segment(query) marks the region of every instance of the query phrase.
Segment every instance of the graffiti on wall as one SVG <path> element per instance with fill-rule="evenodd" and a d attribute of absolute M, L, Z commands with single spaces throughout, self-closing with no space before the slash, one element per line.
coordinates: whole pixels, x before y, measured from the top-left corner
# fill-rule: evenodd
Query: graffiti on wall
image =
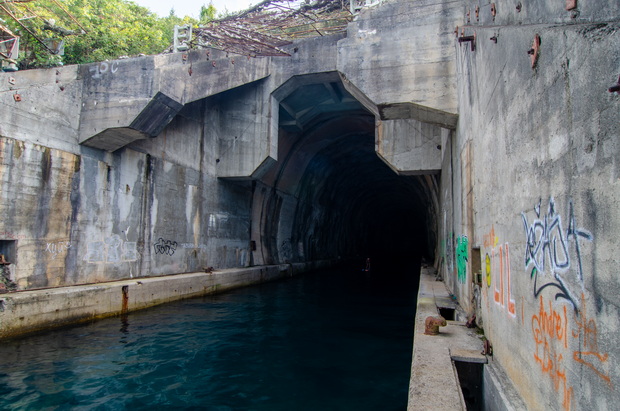
<path fill-rule="evenodd" d="M 117 72 L 119 68 L 119 63 L 115 61 L 113 62 L 102 62 L 92 66 L 89 69 L 93 79 L 98 79 L 102 78 L 105 74 L 109 73 L 113 74 Z"/>
<path fill-rule="evenodd" d="M 457 275 L 458 281 L 463 284 L 466 280 L 467 269 L 468 255 L 468 237 L 463 235 L 458 237 L 456 243 L 456 253 Z"/>
<path fill-rule="evenodd" d="M 490 259 L 491 271 L 499 275 L 496 278 L 494 290 L 494 299 L 495 303 L 503 308 L 505 308 L 512 317 L 516 317 L 515 301 L 511 291 L 511 278 L 510 263 L 509 244 L 505 243 L 497 248 L 493 248 L 491 252 L 492 257 Z"/>
<path fill-rule="evenodd" d="M 156 243 L 153 244 L 155 254 L 160 254 L 164 255 L 173 256 L 179 244 L 175 241 L 167 240 L 162 239 L 164 238 L 159 238 Z"/>
<path fill-rule="evenodd" d="M 87 251 L 84 260 L 90 263 L 115 263 L 130 262 L 138 260 L 137 242 L 126 242 L 121 239 L 120 236 L 115 234 L 102 241 L 91 242 L 87 244 Z"/>
<path fill-rule="evenodd" d="M 584 242 L 594 240 L 592 235 L 587 231 L 578 227 L 574 212 L 573 202 L 569 202 L 567 219 L 563 220 L 561 214 L 557 212 L 555 201 L 551 198 L 545 211 L 541 211 L 542 205 L 540 201 L 534 208 L 534 215 L 530 222 L 526 212 L 521 213 L 526 235 L 525 250 L 525 268 L 534 284 L 533 293 L 538 303 L 537 311 L 532 317 L 532 331 L 535 347 L 533 355 L 543 374 L 548 375 L 554 389 L 562 399 L 562 403 L 565 409 L 570 409 L 574 390 L 567 376 L 576 372 L 575 367 L 581 367 L 583 373 L 590 372 L 612 388 L 608 361 L 609 355 L 599 350 L 597 325 L 595 320 L 588 317 L 585 305 L 583 264 L 582 259 Z M 551 299 L 542 293 L 544 289 L 552 290 Z"/>
<path fill-rule="evenodd" d="M 539 365 L 543 373 L 549 376 L 555 390 L 562 398 L 564 408 L 568 410 L 571 406 L 573 388 L 567 381 L 567 369 L 571 360 L 589 369 L 612 389 L 613 387 L 608 369 L 609 353 L 603 353 L 599 351 L 597 326 L 594 319 L 588 318 L 584 310 L 579 313 L 569 313 L 566 305 L 554 308 L 551 300 L 546 302 L 540 294 L 538 312 L 532 316 L 532 331 L 535 345 L 534 358 Z M 571 337 L 576 343 L 578 350 L 571 350 Z M 574 326 L 569 330 L 571 323 L 568 318 L 574 316 Z"/>
<path fill-rule="evenodd" d="M 576 282 L 568 276 L 571 271 L 575 273 L 575 279 L 577 283 L 583 284 L 583 269 L 582 264 L 580 242 L 593 240 L 592 234 L 577 227 L 574 214 L 572 200 L 569 204 L 568 225 L 564 230 L 562 219 L 556 208 L 553 198 L 550 198 L 546 213 L 541 213 L 541 201 L 534 208 L 535 217 L 529 222 L 527 212 L 522 213 L 526 239 L 525 244 L 525 269 L 531 268 L 530 276 L 534 281 L 533 296 L 538 297 L 542 291 L 548 288 L 555 290 L 555 300 L 561 299 L 568 301 L 578 313 L 579 306 L 575 291 L 571 289 L 570 284 Z"/>
<path fill-rule="evenodd" d="M 491 258 L 488 253 L 487 253 L 485 257 L 485 273 L 486 283 L 488 288 L 491 287 L 492 281 L 491 271 L 491 267 L 492 263 L 491 262 Z"/>
<path fill-rule="evenodd" d="M 52 259 L 56 259 L 57 256 L 65 252 L 70 248 L 71 248 L 71 243 L 67 241 L 61 241 L 57 242 L 47 243 L 45 252 L 49 253 L 50 254 Z"/>
<path fill-rule="evenodd" d="M 577 362 L 586 366 L 596 373 L 602 380 L 608 384 L 610 388 L 614 388 L 609 374 L 605 369 L 608 365 L 607 361 L 610 356 L 606 353 L 601 353 L 599 349 L 598 340 L 598 332 L 595 320 L 587 317 L 584 309 L 577 318 L 575 315 L 575 322 L 576 326 L 572 333 L 572 337 L 579 340 L 579 350 L 573 352 L 573 359 Z M 585 298 L 582 293 L 582 300 Z"/>
<path fill-rule="evenodd" d="M 562 396 L 562 404 L 565 410 L 569 410 L 571 406 L 573 387 L 568 384 L 566 372 L 565 358 L 563 354 L 568 347 L 568 323 L 566 305 L 559 311 L 554 310 L 550 300 L 547 309 L 541 295 L 539 312 L 532 316 L 532 330 L 535 344 L 534 359 L 540 366 L 543 374 L 548 375 L 552 382 L 554 390 Z"/>

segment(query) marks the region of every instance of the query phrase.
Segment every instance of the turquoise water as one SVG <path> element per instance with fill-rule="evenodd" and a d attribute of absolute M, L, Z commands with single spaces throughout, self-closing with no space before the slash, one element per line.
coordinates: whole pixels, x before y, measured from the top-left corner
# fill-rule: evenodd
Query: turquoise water
<path fill-rule="evenodd" d="M 333 270 L 309 274 L 273 283 L 237 290 L 221 295 L 178 302 L 130 314 L 125 319 L 113 318 L 17 340 L 3 342 L 0 347 L 0 409 L 17 410 L 131 410 L 154 409 L 253 410 L 406 410 L 417 280 L 393 276 L 371 276 L 356 270 Z"/>

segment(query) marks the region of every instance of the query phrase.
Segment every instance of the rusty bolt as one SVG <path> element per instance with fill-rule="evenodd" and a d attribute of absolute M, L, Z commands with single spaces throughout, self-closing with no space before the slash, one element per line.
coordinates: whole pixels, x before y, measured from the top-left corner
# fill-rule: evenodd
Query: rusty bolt
<path fill-rule="evenodd" d="M 18 102 L 22 101 L 22 99 L 21 95 L 16 93 L 16 94 L 13 95 L 15 101 Z"/>
<path fill-rule="evenodd" d="M 16 81 L 14 77 L 9 77 L 8 81 L 9 83 L 9 84 L 13 85 L 17 82 Z"/>
<path fill-rule="evenodd" d="M 65 88 L 64 86 L 60 86 L 59 88 L 62 92 L 63 90 L 64 92 Z"/>
<path fill-rule="evenodd" d="M 235 63 L 234 57 L 232 60 L 231 58 L 231 64 L 234 65 Z"/>
<path fill-rule="evenodd" d="M 489 39 L 495 43 L 497 43 L 498 40 L 497 35 L 495 35 Z"/>
<path fill-rule="evenodd" d="M 212 64 L 213 67 L 216 67 L 216 61 L 213 61 Z"/>
<path fill-rule="evenodd" d="M 187 61 L 188 57 L 188 56 L 187 54 L 183 54 L 182 57 L 182 59 L 183 61 Z"/>
<path fill-rule="evenodd" d="M 476 20 L 477 21 L 479 21 L 479 6 L 476 6 L 475 10 Z"/>
<path fill-rule="evenodd" d="M 491 3 L 491 12 L 493 19 L 494 20 L 495 20 L 496 14 L 497 12 L 495 3 Z"/>
<path fill-rule="evenodd" d="M 191 76 L 193 72 L 191 65 L 188 70 L 189 77 L 190 76 Z"/>
<path fill-rule="evenodd" d="M 457 25 L 454 32 L 456 37 L 458 37 L 458 32 L 459 28 Z"/>

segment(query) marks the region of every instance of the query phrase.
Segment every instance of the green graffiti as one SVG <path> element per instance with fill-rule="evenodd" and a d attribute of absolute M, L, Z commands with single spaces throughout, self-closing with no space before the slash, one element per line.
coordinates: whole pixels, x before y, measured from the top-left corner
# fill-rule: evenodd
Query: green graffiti
<path fill-rule="evenodd" d="M 466 279 L 467 268 L 468 256 L 468 240 L 467 236 L 460 236 L 457 238 L 456 251 L 456 261 L 457 265 L 458 281 L 461 283 L 465 283 Z"/>

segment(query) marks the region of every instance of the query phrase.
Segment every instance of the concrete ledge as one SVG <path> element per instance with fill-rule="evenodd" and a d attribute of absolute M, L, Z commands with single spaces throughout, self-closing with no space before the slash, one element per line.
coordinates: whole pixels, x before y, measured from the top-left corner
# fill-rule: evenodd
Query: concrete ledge
<path fill-rule="evenodd" d="M 484 392 L 485 410 L 504 411 L 525 411 L 527 408 L 523 400 L 514 387 L 507 375 L 503 372 L 501 368 L 496 365 L 491 361 L 484 368 Z"/>
<path fill-rule="evenodd" d="M 315 262 L 219 270 L 209 273 L 200 272 L 148 278 L 141 278 L 103 283 L 17 292 L 0 295 L 0 338 L 9 338 L 56 327 L 68 325 L 121 314 L 177 300 L 218 293 L 231 289 L 270 281 L 333 265 L 334 261 L 320 261 Z"/>
<path fill-rule="evenodd" d="M 465 410 L 465 405 L 454 366 L 452 360 L 481 363 L 486 363 L 486 357 L 481 354 L 484 345 L 473 329 L 468 329 L 464 322 L 448 321 L 446 327 L 440 327 L 440 334 L 433 336 L 424 334 L 425 328 L 425 321 L 428 316 L 438 316 L 438 306 L 445 306 L 449 298 L 449 294 L 443 282 L 436 281 L 432 269 L 423 268 L 421 274 L 415 323 L 412 364 L 409 391 L 408 410 Z"/>

